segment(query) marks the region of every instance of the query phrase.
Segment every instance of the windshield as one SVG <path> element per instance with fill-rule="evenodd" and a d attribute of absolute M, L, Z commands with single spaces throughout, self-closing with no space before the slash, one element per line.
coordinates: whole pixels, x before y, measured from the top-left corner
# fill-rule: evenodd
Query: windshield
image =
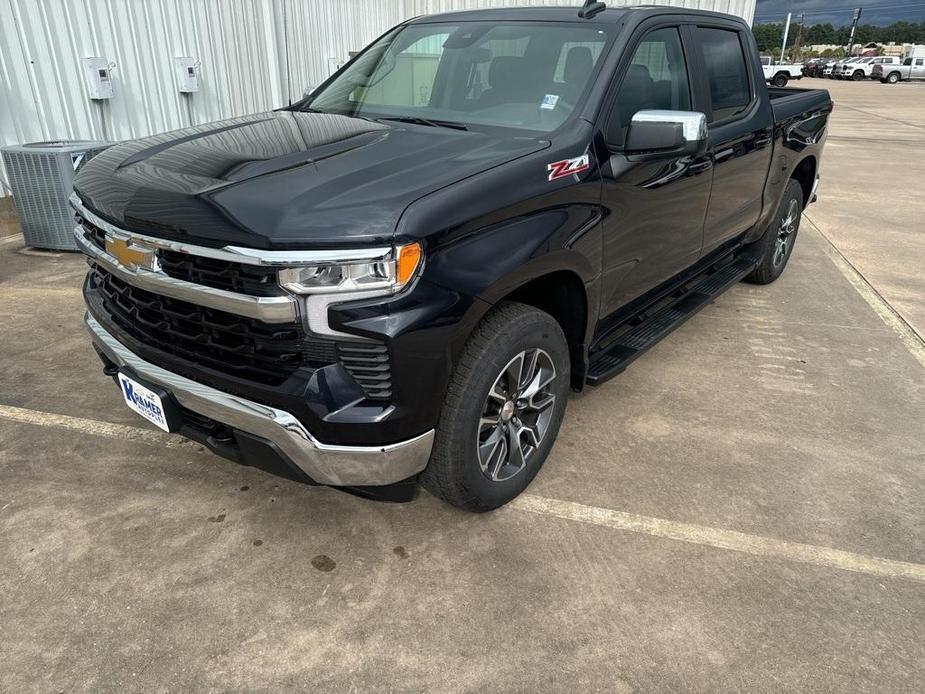
<path fill-rule="evenodd" d="M 512 22 L 500 23 L 464 22 L 460 23 L 418 23 L 400 27 L 382 37 L 332 81 L 299 106 L 303 109 L 380 119 L 394 118 L 416 121 L 422 124 L 453 127 L 490 126 L 551 132 L 565 121 L 582 99 L 596 65 L 605 53 L 610 37 L 605 29 L 574 23 Z"/>

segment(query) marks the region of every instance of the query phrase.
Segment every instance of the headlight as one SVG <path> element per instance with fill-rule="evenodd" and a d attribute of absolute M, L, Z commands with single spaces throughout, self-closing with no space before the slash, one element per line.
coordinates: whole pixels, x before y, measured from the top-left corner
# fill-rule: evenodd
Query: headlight
<path fill-rule="evenodd" d="M 313 265 L 283 269 L 278 272 L 279 284 L 284 288 L 297 294 L 374 293 L 387 294 L 397 292 L 412 280 L 420 266 L 422 257 L 422 248 L 418 241 L 395 249 L 382 257 L 373 259 L 332 261 Z"/>

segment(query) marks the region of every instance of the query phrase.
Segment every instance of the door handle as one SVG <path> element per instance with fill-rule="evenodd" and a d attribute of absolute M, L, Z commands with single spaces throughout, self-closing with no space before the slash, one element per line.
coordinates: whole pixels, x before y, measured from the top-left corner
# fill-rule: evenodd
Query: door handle
<path fill-rule="evenodd" d="M 694 174 L 698 174 L 708 170 L 713 167 L 713 162 L 710 160 L 706 160 L 701 162 L 692 164 L 688 166 L 688 172 Z"/>
<path fill-rule="evenodd" d="M 757 148 L 762 148 L 767 146 L 772 143 L 772 138 L 768 137 L 756 139 L 754 143 Z"/>

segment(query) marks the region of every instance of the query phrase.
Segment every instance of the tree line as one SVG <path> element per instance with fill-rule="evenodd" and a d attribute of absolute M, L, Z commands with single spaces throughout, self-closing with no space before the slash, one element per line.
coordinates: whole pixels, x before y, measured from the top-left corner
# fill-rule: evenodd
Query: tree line
<path fill-rule="evenodd" d="M 854 40 L 855 44 L 863 44 L 871 42 L 884 43 L 925 43 L 925 22 L 918 23 L 914 22 L 899 21 L 887 26 L 880 26 L 865 24 L 859 24 L 856 30 Z M 850 25 L 837 27 L 828 22 L 804 27 L 801 40 L 803 51 L 811 44 L 833 44 L 846 47 L 850 34 Z M 784 30 L 784 24 L 757 24 L 753 26 L 753 31 L 760 50 L 771 53 L 780 51 Z M 787 46 L 793 49 L 799 33 L 799 25 L 792 21 Z"/>

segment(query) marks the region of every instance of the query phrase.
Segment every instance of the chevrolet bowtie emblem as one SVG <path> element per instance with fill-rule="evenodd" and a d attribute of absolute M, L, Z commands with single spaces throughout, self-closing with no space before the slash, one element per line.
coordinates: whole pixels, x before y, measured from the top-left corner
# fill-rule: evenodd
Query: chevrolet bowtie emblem
<path fill-rule="evenodd" d="M 127 268 L 142 268 L 153 271 L 158 271 L 158 262 L 155 249 L 125 238 L 110 236 L 106 236 L 106 251 L 118 260 L 120 264 Z"/>

